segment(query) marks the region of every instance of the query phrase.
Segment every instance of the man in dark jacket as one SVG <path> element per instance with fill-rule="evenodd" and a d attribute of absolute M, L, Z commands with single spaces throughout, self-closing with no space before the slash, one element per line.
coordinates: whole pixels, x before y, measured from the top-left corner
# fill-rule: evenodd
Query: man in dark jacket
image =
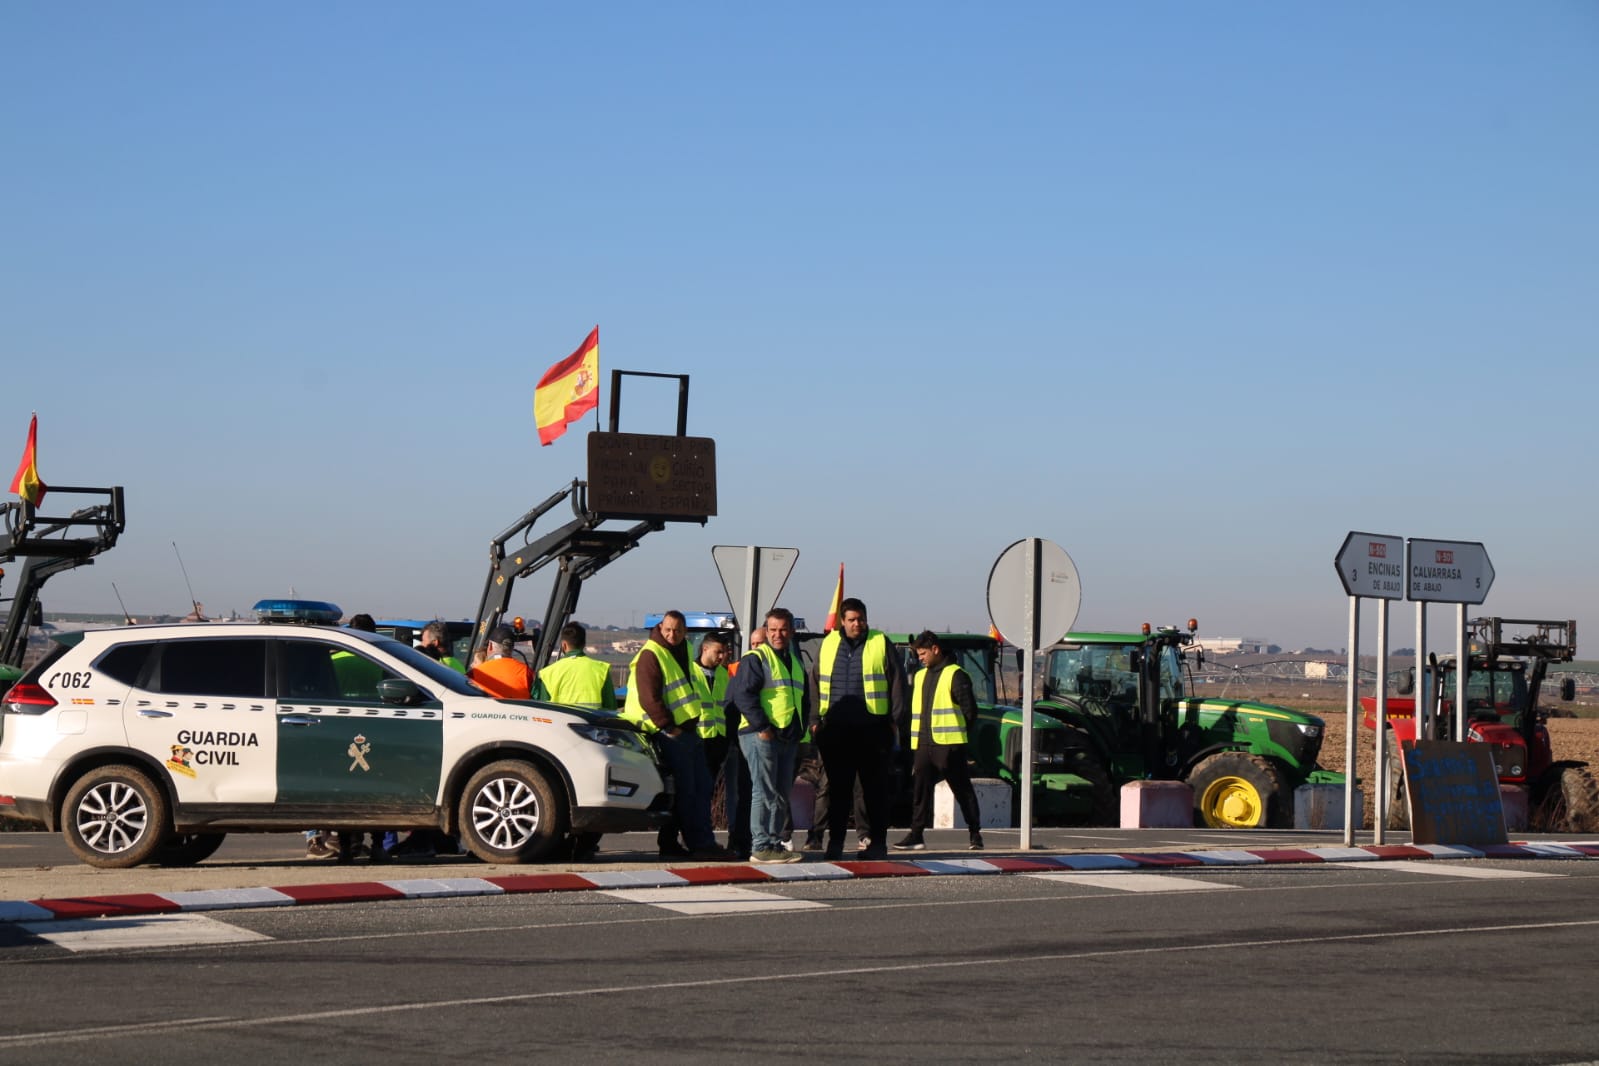
<path fill-rule="evenodd" d="M 962 667 L 947 658 L 935 633 L 923 630 L 912 644 L 923 668 L 914 675 L 910 710 L 913 757 L 913 814 L 910 832 L 893 846 L 900 850 L 922 850 L 925 846 L 923 835 L 932 820 L 934 788 L 940 778 L 947 782 L 967 823 L 971 850 L 980 850 L 985 846 L 980 832 L 981 818 L 966 759 L 966 744 L 977 719 L 978 709 L 970 679 Z"/>

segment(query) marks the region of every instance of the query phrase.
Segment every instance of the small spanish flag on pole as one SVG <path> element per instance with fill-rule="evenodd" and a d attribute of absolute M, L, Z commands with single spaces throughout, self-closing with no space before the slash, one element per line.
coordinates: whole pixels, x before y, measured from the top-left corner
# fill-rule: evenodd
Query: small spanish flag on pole
<path fill-rule="evenodd" d="M 826 617 L 823 633 L 830 632 L 837 627 L 844 585 L 844 564 L 841 562 L 838 580 Z"/>
<path fill-rule="evenodd" d="M 536 388 L 533 407 L 541 445 L 549 445 L 566 431 L 568 425 L 589 411 L 597 408 L 599 400 L 599 372 L 598 329 L 597 325 L 576 352 L 547 369 Z"/>
<path fill-rule="evenodd" d="M 34 507 L 40 506 L 48 488 L 38 474 L 36 453 L 37 419 L 36 412 L 31 419 L 25 449 L 19 466 L 9 489 Z"/>

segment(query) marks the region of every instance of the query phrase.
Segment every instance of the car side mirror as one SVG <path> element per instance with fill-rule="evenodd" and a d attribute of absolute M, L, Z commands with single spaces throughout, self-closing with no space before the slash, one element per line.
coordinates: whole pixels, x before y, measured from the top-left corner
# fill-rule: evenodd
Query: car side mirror
<path fill-rule="evenodd" d="M 1399 684 L 1397 691 L 1398 695 L 1412 695 L 1415 690 L 1415 670 L 1411 667 L 1402 678 Z"/>
<path fill-rule="evenodd" d="M 1576 695 L 1576 691 L 1575 680 L 1569 676 L 1562 679 L 1560 686 L 1560 697 L 1562 701 L 1568 702 L 1574 700 Z"/>
<path fill-rule="evenodd" d="M 404 706 L 416 705 L 426 702 L 428 698 L 427 694 L 411 680 L 399 678 L 386 678 L 379 681 L 377 686 L 380 699 L 386 703 Z"/>

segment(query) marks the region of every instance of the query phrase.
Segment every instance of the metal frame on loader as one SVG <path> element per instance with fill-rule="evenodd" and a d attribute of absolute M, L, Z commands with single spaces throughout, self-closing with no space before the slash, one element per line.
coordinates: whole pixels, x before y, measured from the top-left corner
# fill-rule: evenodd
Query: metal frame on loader
<path fill-rule="evenodd" d="M 43 623 L 39 593 L 46 580 L 61 572 L 92 563 L 95 557 L 114 546 L 125 527 L 123 487 L 50 486 L 47 492 L 52 502 L 66 496 L 103 497 L 103 501 L 76 508 L 66 517 L 41 516 L 25 499 L 0 503 L 0 564 L 23 559 L 13 595 L 0 601 L 10 606 L 0 632 L 0 694 L 21 674 L 30 628 Z"/>

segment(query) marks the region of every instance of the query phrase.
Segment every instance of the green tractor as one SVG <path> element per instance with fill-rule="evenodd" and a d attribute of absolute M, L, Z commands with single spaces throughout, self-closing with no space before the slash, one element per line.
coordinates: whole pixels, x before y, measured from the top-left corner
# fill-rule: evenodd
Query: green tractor
<path fill-rule="evenodd" d="M 1070 633 L 1046 652 L 1041 700 L 1034 709 L 1059 721 L 1074 737 L 1073 745 L 1088 753 L 1076 763 L 1078 777 L 1093 779 L 1094 809 L 1107 815 L 1118 807 L 1115 789 L 1126 782 L 1144 779 L 1183 780 L 1193 787 L 1196 825 L 1220 828 L 1285 828 L 1294 825 L 1294 790 L 1304 783 L 1341 783 L 1344 775 L 1318 768 L 1316 761 L 1324 734 L 1322 719 L 1279 706 L 1194 695 L 1191 662 L 1203 662 L 1202 649 L 1188 650 L 1198 623 L 1190 618 L 1187 631 L 1167 627 L 1133 633 Z"/>
<path fill-rule="evenodd" d="M 988 634 L 939 633 L 942 650 L 969 674 L 979 706 L 978 721 L 968 745 L 972 776 L 1002 779 L 1012 787 L 1012 824 L 1019 821 L 1023 722 L 1020 707 L 1011 703 L 1011 694 L 1003 690 L 999 642 Z M 1082 825 L 1103 823 L 1114 814 L 1115 796 L 1100 761 L 1071 728 L 1047 713 L 1035 712 L 1032 786 L 1034 790 L 1034 822 L 1041 825 Z M 895 789 L 907 820 L 911 755 L 908 735 L 901 738 L 895 774 L 905 787 Z M 911 646 L 915 634 L 887 634 L 904 655 L 907 678 L 922 668 Z"/>

